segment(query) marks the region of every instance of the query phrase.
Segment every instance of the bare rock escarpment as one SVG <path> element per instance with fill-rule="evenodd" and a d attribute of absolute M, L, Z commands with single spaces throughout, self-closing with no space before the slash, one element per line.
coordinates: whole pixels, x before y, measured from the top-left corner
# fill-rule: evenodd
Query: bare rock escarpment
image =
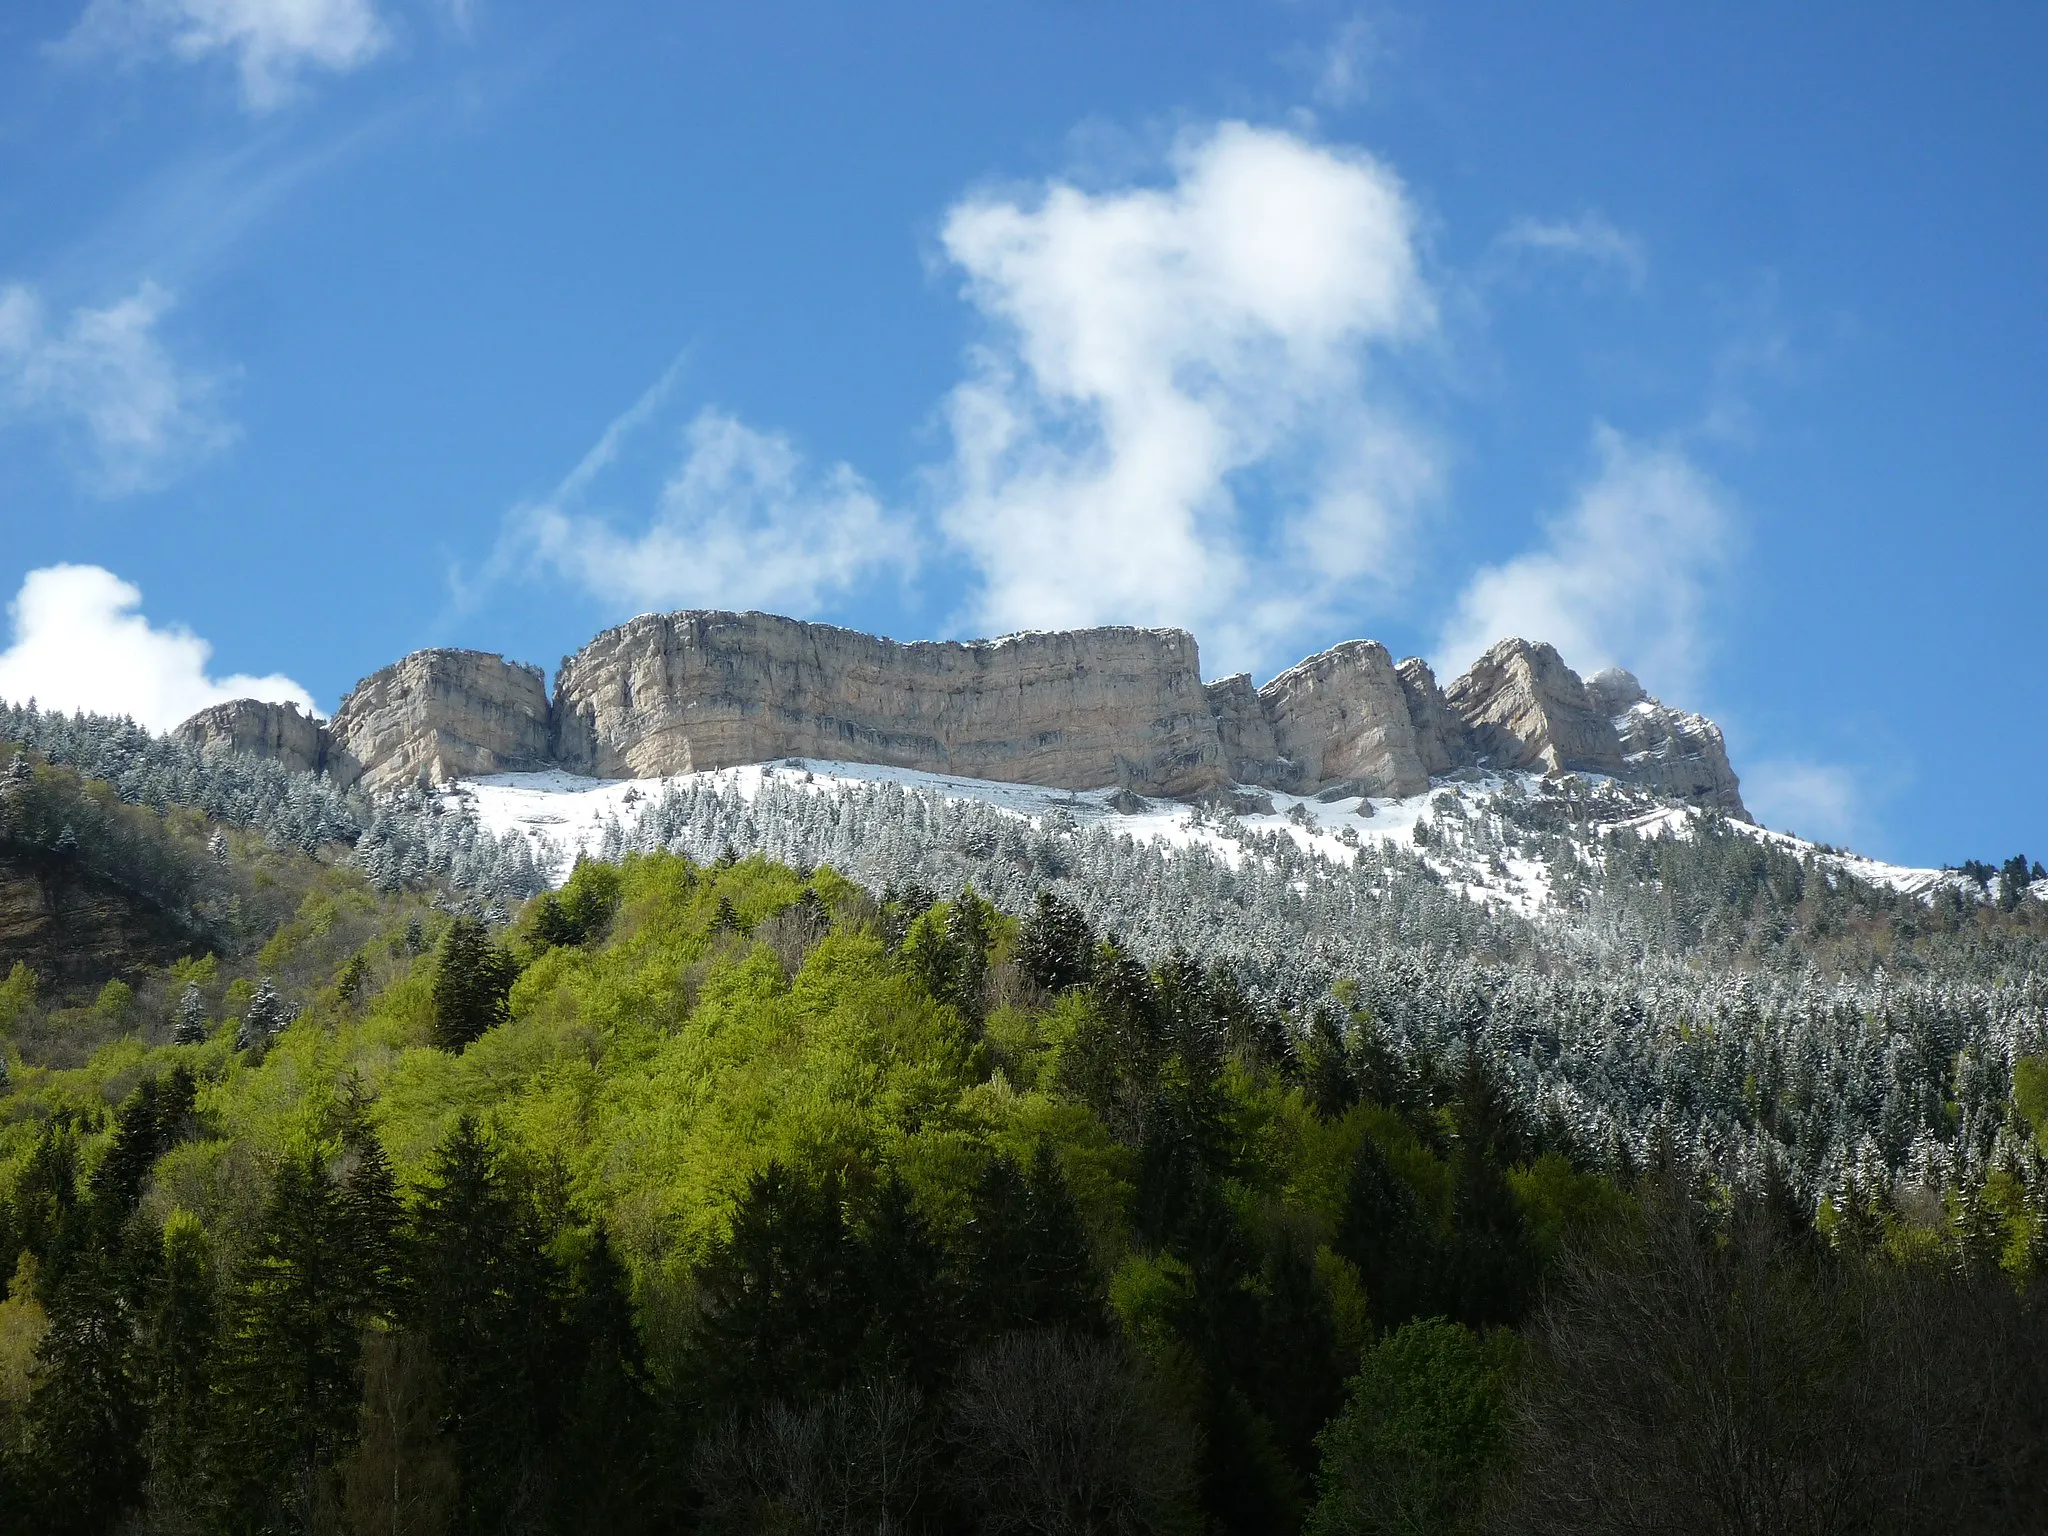
<path fill-rule="evenodd" d="M 552 767 L 550 705 L 541 669 L 477 651 L 437 649 L 415 652 L 363 680 L 344 700 L 328 727 L 325 769 L 339 785 L 361 782 L 372 789 L 423 778 L 430 781 Z"/>
<path fill-rule="evenodd" d="M 1279 753 L 1292 768 L 1287 781 L 1270 784 L 1289 793 L 1308 794 L 1337 785 L 1370 796 L 1407 796 L 1425 791 L 1430 777 L 1422 763 L 1402 683 L 1387 649 L 1373 641 L 1349 641 L 1307 659 L 1276 677 L 1258 692 Z"/>
<path fill-rule="evenodd" d="M 1656 792 L 1716 807 L 1731 815 L 1747 819 L 1736 775 L 1728 759 L 1722 731 L 1705 716 L 1671 708 L 1647 693 L 1631 672 L 1612 667 L 1587 680 L 1587 692 L 1615 727 L 1623 760 L 1622 777 Z"/>
<path fill-rule="evenodd" d="M 1246 673 L 1203 684 L 1195 639 L 1180 629 L 1111 628 L 1020 635 L 992 641 L 907 643 L 761 613 L 693 611 L 644 616 L 605 632 L 562 664 L 551 700 L 538 669 L 472 650 L 419 651 L 362 681 L 325 726 L 285 707 L 244 701 L 200 712 L 178 734 L 201 745 L 219 743 L 370 787 L 557 767 L 600 778 L 667 776 L 794 757 L 868 762 L 989 780 L 1193 798 L 1247 784 L 1323 798 L 1408 796 L 1426 791 L 1432 777 L 1469 769 L 1604 773 L 1745 817 L 1720 731 L 1709 720 L 1663 706 L 1624 671 L 1582 680 L 1550 645 L 1503 639 L 1445 690 L 1419 657 L 1396 664 L 1378 642 L 1350 640 L 1297 664 L 1258 689 Z"/>
<path fill-rule="evenodd" d="M 211 706 L 195 713 L 176 728 L 173 737 L 203 749 L 221 749 L 247 753 L 276 761 L 293 772 L 317 772 L 323 769 L 328 738 L 322 722 L 292 704 L 243 699 Z"/>
<path fill-rule="evenodd" d="M 566 768 L 600 777 L 654 776 L 706 770 L 793 756 L 864 761 L 993 780 L 1081 788 L 1116 785 L 1151 795 L 1188 795 L 1216 787 L 1228 779 L 1191 635 L 1179 630 L 1119 628 L 1021 635 L 998 641 L 900 643 L 844 629 L 754 613 L 689 612 L 645 616 L 599 636 L 560 669 L 554 708 L 556 759 Z"/>
<path fill-rule="evenodd" d="M 1508 638 L 1495 644 L 1445 692 L 1449 708 L 1465 723 L 1468 746 L 1481 765 L 1502 769 L 1539 769 L 1546 772 L 1585 771 L 1619 775 L 1623 767 L 1619 740 L 1611 719 L 1595 703 L 1583 682 L 1552 646 Z"/>

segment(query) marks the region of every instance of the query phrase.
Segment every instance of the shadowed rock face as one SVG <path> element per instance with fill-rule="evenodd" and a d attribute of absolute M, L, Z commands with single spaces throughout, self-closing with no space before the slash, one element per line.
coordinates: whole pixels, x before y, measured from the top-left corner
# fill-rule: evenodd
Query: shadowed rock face
<path fill-rule="evenodd" d="M 1404 796 L 1425 791 L 1431 776 L 1472 767 L 1601 772 L 1746 816 L 1720 733 L 1707 719 L 1664 707 L 1622 671 L 1583 682 L 1549 645 L 1504 639 L 1445 691 L 1419 657 L 1395 665 L 1376 641 L 1351 640 L 1305 660 L 1257 690 L 1246 673 L 1203 685 L 1195 640 L 1182 630 L 1119 628 L 1021 635 L 994 641 L 899 643 L 858 632 L 757 613 L 694 611 L 642 617 L 604 633 L 563 664 L 551 704 L 537 669 L 471 650 L 420 651 L 362 681 L 326 727 L 287 707 L 242 701 L 200 712 L 177 731 L 201 746 L 220 743 L 369 787 L 555 767 L 598 777 L 655 777 L 796 757 L 872 762 L 976 778 L 1082 789 L 1116 786 L 1154 796 L 1203 796 L 1240 782 L 1302 794 Z"/>
<path fill-rule="evenodd" d="M 1419 761 L 1428 775 L 1444 774 L 1471 762 L 1464 723 L 1452 712 L 1430 666 L 1418 656 L 1400 661 L 1396 670 L 1403 691 Z"/>
<path fill-rule="evenodd" d="M 541 670 L 476 651 L 441 649 L 416 652 L 364 679 L 343 702 L 328 729 L 327 770 L 339 785 L 360 782 L 373 789 L 424 777 L 435 782 L 452 778 L 550 767 L 550 708 Z"/>
<path fill-rule="evenodd" d="M 1290 793 L 1309 794 L 1326 785 L 1348 783 L 1365 795 L 1406 796 L 1427 790 L 1429 779 L 1418 752 L 1406 697 L 1388 651 L 1374 641 L 1349 641 L 1297 664 L 1258 690 L 1280 756 L 1292 766 L 1288 781 L 1271 784 Z"/>
<path fill-rule="evenodd" d="M 689 612 L 646 616 L 604 634 L 562 665 L 555 702 L 555 753 L 564 767 L 601 777 L 671 775 L 798 755 L 864 761 L 981 778 L 1077 788 L 1117 785 L 1154 795 L 1196 794 L 1228 779 L 1192 639 L 1184 631 L 1120 628 L 1024 635 L 994 642 L 901 644 L 856 632 L 755 613 Z"/>
<path fill-rule="evenodd" d="M 202 749 L 223 748 L 275 760 L 291 771 L 317 772 L 323 767 L 328 736 L 322 723 L 292 704 L 243 699 L 211 706 L 194 714 L 174 730 L 174 737 Z"/>

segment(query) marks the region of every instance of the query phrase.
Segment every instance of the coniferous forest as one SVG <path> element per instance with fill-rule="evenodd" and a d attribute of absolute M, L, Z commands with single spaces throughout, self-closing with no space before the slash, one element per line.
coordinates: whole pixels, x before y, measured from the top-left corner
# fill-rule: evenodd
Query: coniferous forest
<path fill-rule="evenodd" d="M 14 966 L 0 986 L 0 1527 L 31 1532 L 2023 1532 L 2048 1526 L 2048 1076 L 2034 907 L 1901 898 L 1730 833 L 1617 842 L 1596 862 L 1573 850 L 1571 798 L 1446 808 L 1436 826 L 1480 858 L 1541 848 L 1576 871 L 1547 926 L 1464 903 L 1412 858 L 1376 852 L 1341 870 L 1252 838 L 1234 866 L 896 792 L 660 799 L 552 892 L 531 852 L 410 791 L 375 805 L 243 759 L 203 758 L 114 723 L 10 713 L 0 782 L 0 874 L 129 918 L 119 965 Z"/>

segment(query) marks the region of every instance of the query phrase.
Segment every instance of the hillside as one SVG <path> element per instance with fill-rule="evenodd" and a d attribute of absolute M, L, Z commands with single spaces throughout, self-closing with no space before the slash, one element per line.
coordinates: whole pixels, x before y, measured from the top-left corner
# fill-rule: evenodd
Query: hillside
<path fill-rule="evenodd" d="M 0 1498 L 47 1530 L 1183 1530 L 1376 1530 L 1391 1497 L 1436 1529 L 1573 1530 L 1583 1488 L 1628 1486 L 1677 1517 L 1719 1466 L 1685 1469 L 1689 1448 L 1737 1432 L 1780 1471 L 1770 1528 L 1846 1510 L 1854 1528 L 2031 1530 L 2043 1511 L 2044 1319 L 2034 1278 L 2048 1257 L 2048 901 L 2005 875 L 1879 867 L 1602 774 L 1462 771 L 1411 797 L 1240 788 L 1204 804 L 806 760 L 633 781 L 516 774 L 367 793 L 251 755 L 149 737 L 122 723 L 11 712 L 6 836 L 24 866 L 71 868 L 146 935 L 50 922 L 0 959 L 0 1248 L 14 1257 L 0 1322 Z M 1719 1398 L 1742 1338 L 1773 1366 L 1750 1396 Z"/>

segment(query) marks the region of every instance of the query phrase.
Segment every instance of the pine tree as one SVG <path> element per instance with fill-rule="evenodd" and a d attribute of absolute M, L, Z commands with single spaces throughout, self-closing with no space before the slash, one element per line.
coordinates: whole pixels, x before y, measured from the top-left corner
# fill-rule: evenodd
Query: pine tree
<path fill-rule="evenodd" d="M 180 1045 L 192 1045 L 205 1043 L 208 1019 L 204 999 L 195 983 L 188 982 L 181 995 L 173 1017 L 173 1043 Z"/>
<path fill-rule="evenodd" d="M 413 1282 L 407 1314 L 424 1335 L 442 1371 L 446 1410 L 443 1427 L 455 1462 L 459 1487 L 457 1529 L 481 1533 L 541 1522 L 551 1497 L 549 1447 L 556 1432 L 559 1385 L 566 1367 L 562 1334 L 560 1282 L 537 1211 L 518 1181 L 505 1169 L 473 1118 L 464 1115 L 436 1154 L 433 1171 L 413 1208 L 411 1243 Z"/>
<path fill-rule="evenodd" d="M 161 1262 L 143 1324 L 143 1379 L 146 1391 L 147 1428 L 143 1437 L 151 1502 L 157 1508 L 191 1508 L 198 1498 L 203 1474 L 202 1448 L 211 1434 L 210 1364 L 215 1331 L 214 1285 L 205 1232 L 190 1212 L 174 1211 L 163 1231 Z"/>
<path fill-rule="evenodd" d="M 634 1321 L 627 1278 L 600 1223 L 582 1244 L 567 1284 L 566 1346 L 573 1369 L 557 1456 L 563 1475 L 556 1496 L 558 1529 L 616 1536 L 653 1525 L 657 1515 L 655 1405 L 639 1334 Z"/>
<path fill-rule="evenodd" d="M 1078 1333 L 1098 1333 L 1106 1327 L 1106 1300 L 1080 1213 L 1054 1148 L 1048 1139 L 1038 1142 L 1028 1174 L 1030 1233 L 1028 1268 L 1031 1312 L 1035 1326 L 1064 1328 Z"/>
<path fill-rule="evenodd" d="M 234 1525 L 253 1528 L 308 1520 L 320 1496 L 320 1482 L 353 1439 L 359 1393 L 359 1317 L 348 1278 L 354 1266 L 349 1226 L 340 1193 L 317 1151 L 291 1155 L 280 1163 L 255 1252 L 243 1266 L 222 1335 L 214 1463 Z"/>
<path fill-rule="evenodd" d="M 25 1414 L 21 1466 L 26 1502 L 35 1513 L 21 1528 L 61 1536 L 98 1536 L 140 1500 L 144 1467 L 141 1440 L 145 1414 L 134 1373 L 133 1334 L 112 1262 L 103 1251 L 87 1251 L 67 1265 L 49 1305 L 49 1328 L 37 1350 L 32 1387 Z"/>
<path fill-rule="evenodd" d="M 867 1312 L 860 1251 L 847 1224 L 837 1175 L 812 1180 L 774 1163 L 751 1179 L 734 1209 L 730 1234 L 698 1271 L 701 1319 L 692 1350 L 693 1376 L 702 1408 L 710 1412 L 801 1398 L 836 1386 L 857 1361 Z"/>
<path fill-rule="evenodd" d="M 251 998 L 237 1032 L 237 1050 L 262 1051 L 297 1016 L 297 1010 L 286 1004 L 277 992 L 270 978 L 263 977 Z"/>
<path fill-rule="evenodd" d="M 865 1287 L 872 1309 L 864 1355 L 878 1373 L 905 1377 L 923 1391 L 933 1391 L 951 1365 L 961 1343 L 963 1299 L 949 1269 L 949 1255 L 917 1205 L 907 1184 L 893 1168 L 880 1182 L 869 1200 L 860 1232 Z"/>
<path fill-rule="evenodd" d="M 1016 953 L 1017 963 L 1028 980 L 1047 993 L 1056 993 L 1088 982 L 1096 937 L 1082 912 L 1051 889 L 1042 887 L 1035 896 L 1033 908 L 1021 924 Z"/>
<path fill-rule="evenodd" d="M 457 1053 L 506 1018 L 509 990 L 517 975 L 517 963 L 500 947 L 491 942 L 479 921 L 459 916 L 452 921 L 442 938 L 437 953 L 432 997 L 436 1042 L 446 1049 Z"/>

